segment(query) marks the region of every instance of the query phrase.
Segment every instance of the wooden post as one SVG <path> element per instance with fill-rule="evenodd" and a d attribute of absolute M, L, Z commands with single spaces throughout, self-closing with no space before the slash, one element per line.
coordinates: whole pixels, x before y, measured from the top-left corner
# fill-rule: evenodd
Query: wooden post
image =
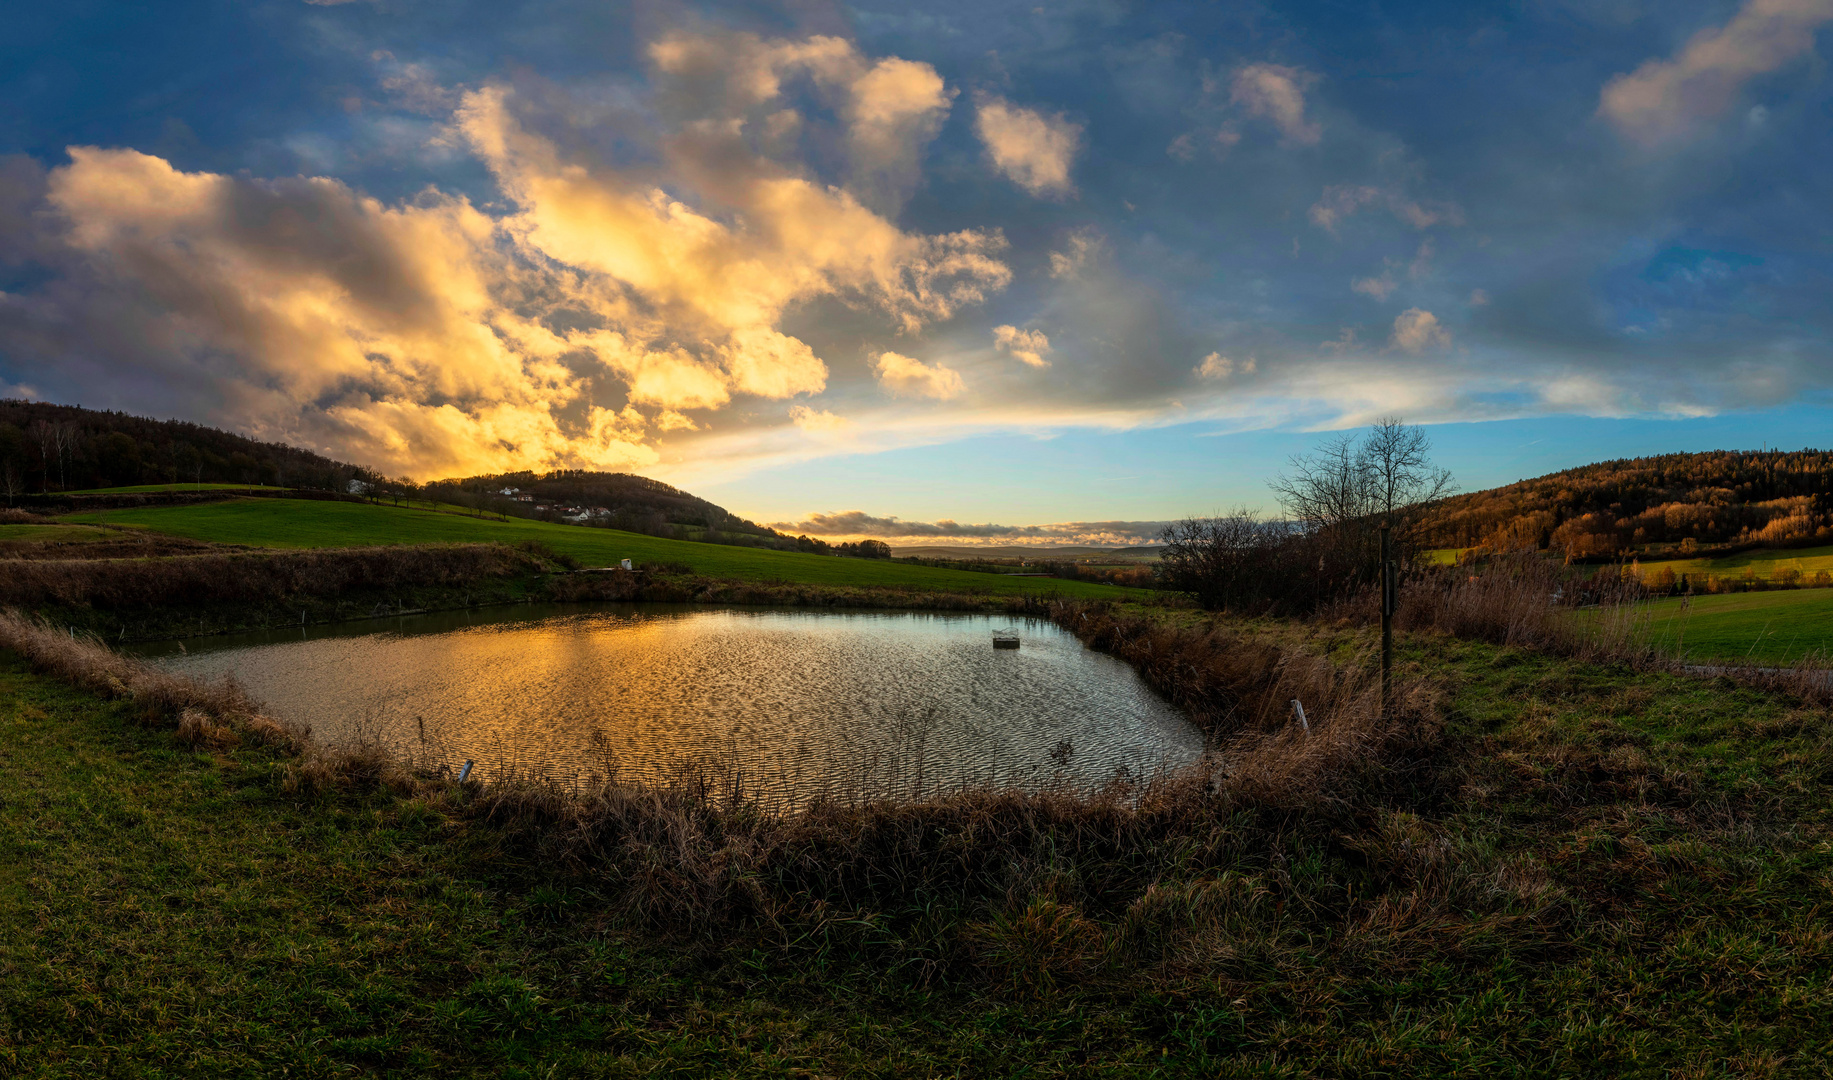
<path fill-rule="evenodd" d="M 1391 528 L 1385 522 L 1380 528 L 1381 631 L 1382 637 L 1381 668 L 1381 688 L 1382 716 L 1386 719 L 1390 700 L 1390 677 L 1392 658 L 1392 620 L 1397 604 L 1397 585 L 1391 553 Z"/>

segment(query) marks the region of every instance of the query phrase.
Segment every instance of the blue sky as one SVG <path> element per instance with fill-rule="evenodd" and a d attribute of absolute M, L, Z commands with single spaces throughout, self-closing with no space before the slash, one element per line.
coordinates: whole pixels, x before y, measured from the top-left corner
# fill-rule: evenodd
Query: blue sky
<path fill-rule="evenodd" d="M 1391 415 L 1428 425 L 1445 461 L 1471 489 L 1607 457 L 1719 447 L 1824 445 L 1829 321 L 1828 94 L 1822 59 L 1833 0 L 1464 4 L 629 4 L 267 0 L 255 3 L 45 5 L 13 16 L 0 54 L 0 392 L 218 423 L 423 478 L 517 467 L 611 467 L 665 478 L 761 521 L 821 523 L 898 536 L 891 519 L 1037 525 L 1033 538 L 1127 538 L 1125 526 L 1243 503 L 1266 506 L 1265 479 L 1324 432 Z"/>

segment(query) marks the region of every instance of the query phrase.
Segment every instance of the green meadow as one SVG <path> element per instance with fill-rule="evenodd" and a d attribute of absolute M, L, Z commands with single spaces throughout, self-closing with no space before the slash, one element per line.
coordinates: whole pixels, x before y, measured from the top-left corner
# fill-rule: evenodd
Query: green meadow
<path fill-rule="evenodd" d="M 1806 574 L 1821 570 L 1833 571 L 1833 546 L 1784 549 L 1758 549 L 1718 558 L 1702 558 L 1643 561 L 1644 569 L 1669 568 L 1677 575 L 1686 574 L 1694 576 L 1713 574 L 1728 577 L 1741 576 L 1746 568 L 1752 569 L 1759 577 L 1768 578 L 1780 569 L 1791 568 Z"/>
<path fill-rule="evenodd" d="M 65 524 L 0 524 L 0 543 L 10 542 L 29 543 L 70 543 L 106 539 L 108 534 L 103 530 L 85 526 Z"/>
<path fill-rule="evenodd" d="M 255 484 L 206 483 L 168 483 L 109 487 L 77 490 L 63 493 L 70 495 L 123 494 L 198 491 L 274 491 L 282 490 L 269 485 Z"/>
<path fill-rule="evenodd" d="M 614 565 L 626 557 L 638 564 L 671 563 L 713 578 L 834 586 L 895 587 L 1022 594 L 1057 594 L 1089 599 L 1124 599 L 1136 590 L 1059 579 L 1007 577 L 886 562 L 681 541 L 612 530 L 517 519 L 505 521 L 451 511 L 359 503 L 260 498 L 241 499 L 191 506 L 160 506 L 80 513 L 64 519 L 70 522 L 134 527 L 209 542 L 273 548 L 318 548 L 368 545 L 537 541 L 588 566 Z"/>
<path fill-rule="evenodd" d="M 1833 589 L 1798 589 L 1658 599 L 1648 605 L 1648 631 L 1652 645 L 1698 661 L 1750 661 L 1778 665 L 1791 664 L 1808 657 L 1833 657 Z"/>

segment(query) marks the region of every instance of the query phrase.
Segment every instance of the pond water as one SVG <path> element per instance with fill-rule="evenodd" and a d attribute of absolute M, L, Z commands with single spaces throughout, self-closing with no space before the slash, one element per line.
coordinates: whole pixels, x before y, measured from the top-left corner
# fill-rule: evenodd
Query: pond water
<path fill-rule="evenodd" d="M 443 613 L 143 646 L 138 652 L 163 669 L 207 680 L 232 674 L 278 717 L 305 722 L 324 743 L 373 738 L 424 765 L 476 760 L 478 775 L 531 774 L 566 781 L 605 777 L 659 782 L 690 762 L 740 776 L 747 791 L 768 802 L 797 803 L 812 797 L 904 796 L 980 783 L 1034 787 L 1061 781 L 1085 787 L 1194 763 L 1203 750 L 1201 734 L 1120 660 L 1092 651 L 1053 623 L 996 616 L 597 604 Z M 992 631 L 1017 629 L 1021 648 L 993 649 Z"/>

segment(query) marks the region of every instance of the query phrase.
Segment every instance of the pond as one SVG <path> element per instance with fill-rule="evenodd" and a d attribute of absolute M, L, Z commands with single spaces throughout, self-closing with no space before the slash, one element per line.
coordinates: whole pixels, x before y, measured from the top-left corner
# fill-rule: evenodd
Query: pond
<path fill-rule="evenodd" d="M 657 783 L 685 767 L 715 768 L 767 803 L 790 804 L 816 797 L 912 796 L 977 783 L 1036 788 L 1054 782 L 1085 787 L 1194 763 L 1204 749 L 1201 734 L 1121 661 L 1088 649 L 1054 623 L 999 616 L 594 604 L 441 613 L 143 646 L 137 651 L 161 668 L 197 678 L 235 677 L 278 717 L 303 722 L 326 744 L 370 738 L 423 765 L 476 761 L 479 776 L 534 775 L 564 782 L 608 777 Z M 993 631 L 1016 629 L 1020 648 L 994 649 Z"/>

